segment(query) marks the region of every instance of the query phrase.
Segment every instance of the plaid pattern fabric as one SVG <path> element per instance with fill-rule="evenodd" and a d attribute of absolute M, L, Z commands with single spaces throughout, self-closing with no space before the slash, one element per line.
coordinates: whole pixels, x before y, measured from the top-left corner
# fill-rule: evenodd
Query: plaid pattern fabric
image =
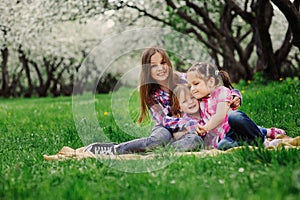
<path fill-rule="evenodd" d="M 163 126 L 167 128 L 173 132 L 178 131 L 186 131 L 190 133 L 194 133 L 196 129 L 199 124 L 204 125 L 202 120 L 199 120 L 193 117 L 186 114 L 184 114 L 181 118 L 169 117 L 168 116 L 164 118 L 164 121 Z"/>
<path fill-rule="evenodd" d="M 210 93 L 212 94 L 207 97 L 201 99 L 200 104 L 201 116 L 204 122 L 207 123 L 216 113 L 217 108 L 217 104 L 221 102 L 229 102 L 231 99 L 232 91 L 224 86 L 220 86 L 215 90 Z M 211 139 L 210 144 L 215 147 L 216 147 L 219 140 L 224 138 L 225 134 L 229 131 L 230 127 L 228 121 L 228 116 L 227 114 L 224 120 L 224 121 L 215 128 L 209 131 L 208 134 L 212 135 Z"/>
<path fill-rule="evenodd" d="M 171 116 L 170 96 L 170 94 L 165 91 L 161 89 L 159 89 L 155 92 L 154 92 L 153 96 L 152 96 L 154 104 L 149 106 L 149 109 L 153 119 L 155 121 L 155 125 L 163 125 L 163 121 L 166 116 Z"/>
<path fill-rule="evenodd" d="M 189 132 L 194 132 L 199 123 L 197 120 L 187 116 L 183 116 L 182 118 L 173 117 L 171 114 L 170 95 L 170 94 L 165 91 L 161 89 L 160 89 L 155 92 L 154 91 L 153 97 L 155 104 L 149 106 L 149 109 L 152 116 L 152 118 L 155 122 L 155 126 L 160 125 L 164 126 L 166 128 L 171 132 L 186 130 Z"/>
<path fill-rule="evenodd" d="M 239 90 L 235 89 L 232 89 L 231 92 L 231 96 L 238 96 L 240 99 L 240 105 L 242 105 L 242 96 Z M 237 108 L 235 107 L 231 107 L 232 110 L 237 110 Z"/>
<path fill-rule="evenodd" d="M 206 125 L 205 124 L 203 120 L 198 120 L 189 116 L 184 114 L 181 118 L 174 117 L 171 115 L 170 94 L 162 89 L 158 89 L 153 95 L 152 97 L 154 101 L 154 104 L 148 106 L 149 109 L 152 116 L 152 118 L 155 122 L 155 126 L 160 125 L 164 126 L 166 128 L 171 132 L 187 130 L 188 132 L 193 133 L 198 125 L 198 124 L 202 125 Z M 187 83 L 186 80 L 186 73 L 180 73 L 179 75 L 180 79 L 180 83 Z M 235 95 L 240 97 L 242 103 L 242 97 L 239 91 L 235 89 L 234 89 L 232 90 L 231 91 L 231 95 Z"/>

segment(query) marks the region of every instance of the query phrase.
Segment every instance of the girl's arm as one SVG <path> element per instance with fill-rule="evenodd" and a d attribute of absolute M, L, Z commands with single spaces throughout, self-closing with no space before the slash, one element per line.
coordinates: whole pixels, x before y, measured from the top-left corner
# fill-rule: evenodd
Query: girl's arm
<path fill-rule="evenodd" d="M 173 117 L 175 116 L 169 116 L 170 114 L 167 108 L 163 109 L 163 107 L 159 104 L 155 104 L 151 106 L 148 107 L 152 116 L 152 119 L 156 122 L 154 123 L 159 124 L 170 130 L 171 132 L 178 131 L 186 130 L 191 133 L 194 133 L 199 124 L 198 121 L 187 117 L 183 118 Z"/>
<path fill-rule="evenodd" d="M 215 128 L 221 124 L 225 119 L 228 112 L 230 108 L 228 102 L 218 102 L 216 112 L 212 117 L 204 126 L 200 126 L 200 124 L 197 128 L 196 131 L 199 135 L 203 135 L 209 131 Z"/>
<path fill-rule="evenodd" d="M 161 124 L 164 118 L 164 117 L 168 114 L 164 112 L 166 112 L 160 104 L 155 104 L 151 106 L 149 106 L 149 110 L 151 114 L 152 118 L 155 122 L 157 124 Z"/>
<path fill-rule="evenodd" d="M 242 96 L 239 90 L 235 89 L 232 89 L 231 92 L 232 99 L 229 103 L 229 104 L 232 109 L 232 110 L 236 110 L 237 109 L 241 106 L 242 102 Z"/>
<path fill-rule="evenodd" d="M 215 105 L 216 106 L 214 114 L 212 114 L 205 125 L 203 126 L 198 126 L 197 130 L 195 131 L 200 135 L 204 135 L 204 134 L 220 125 L 222 123 L 223 123 L 230 108 L 230 104 L 228 102 L 232 101 L 231 100 L 232 91 L 224 86 L 219 86 L 221 87 L 216 88 L 211 95 L 212 101 L 208 101 L 208 108 L 213 109 Z M 206 112 L 208 111 L 203 111 Z"/>
<path fill-rule="evenodd" d="M 163 120 L 163 126 L 168 129 L 172 132 L 179 131 L 186 131 L 190 133 L 194 133 L 195 132 L 197 127 L 199 126 L 199 122 L 197 120 L 189 118 L 190 117 L 183 117 L 179 118 L 172 116 L 166 116 Z"/>

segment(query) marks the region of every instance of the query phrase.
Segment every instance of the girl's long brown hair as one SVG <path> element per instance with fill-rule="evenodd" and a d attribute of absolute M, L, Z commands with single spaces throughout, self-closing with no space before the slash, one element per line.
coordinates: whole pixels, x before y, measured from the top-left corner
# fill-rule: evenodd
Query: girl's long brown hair
<path fill-rule="evenodd" d="M 140 93 L 140 107 L 141 111 L 137 122 L 140 123 L 144 120 L 147 115 L 148 111 L 148 106 L 154 103 L 152 98 L 153 92 L 160 88 L 160 86 L 151 76 L 151 56 L 155 54 L 156 53 L 160 53 L 164 62 L 169 66 L 169 69 L 168 86 L 171 91 L 174 85 L 173 74 L 173 67 L 169 57 L 167 53 L 163 48 L 159 47 L 150 47 L 143 52 L 141 60 L 142 60 L 142 68 L 140 74 L 139 95 Z"/>

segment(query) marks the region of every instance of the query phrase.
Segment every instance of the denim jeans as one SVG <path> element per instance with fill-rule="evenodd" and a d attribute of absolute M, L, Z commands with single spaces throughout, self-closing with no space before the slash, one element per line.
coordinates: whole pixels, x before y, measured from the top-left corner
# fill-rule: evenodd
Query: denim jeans
<path fill-rule="evenodd" d="M 198 149 L 202 149 L 204 147 L 204 143 L 201 137 L 198 135 L 192 133 L 188 133 L 179 139 L 175 141 L 170 143 L 171 147 L 172 147 L 177 151 L 184 151 L 182 152 L 190 151 Z"/>
<path fill-rule="evenodd" d="M 168 129 L 167 129 L 162 126 L 156 126 L 152 129 L 152 133 L 149 137 L 141 138 L 122 143 L 118 145 L 117 144 L 116 150 L 118 154 L 123 154 L 137 152 L 143 152 L 148 151 L 160 146 L 164 146 L 168 144 L 175 148 L 178 151 L 190 151 L 200 147 L 201 149 L 202 143 L 202 138 L 199 136 L 195 134 L 188 134 L 176 141 L 173 141 L 172 136 Z"/>
<path fill-rule="evenodd" d="M 234 111 L 230 113 L 229 112 L 228 120 L 229 126 L 230 124 L 230 129 L 226 135 L 218 144 L 218 149 L 224 150 L 245 144 L 254 145 L 258 145 L 260 140 L 262 144 L 264 140 L 266 135 L 266 129 L 258 126 L 244 113 L 240 111 Z"/>

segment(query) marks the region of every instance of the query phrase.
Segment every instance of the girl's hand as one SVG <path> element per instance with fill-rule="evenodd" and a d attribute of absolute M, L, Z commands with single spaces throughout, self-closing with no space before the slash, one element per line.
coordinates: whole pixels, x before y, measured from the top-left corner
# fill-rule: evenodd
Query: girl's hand
<path fill-rule="evenodd" d="M 196 129 L 196 133 L 201 136 L 204 136 L 207 132 L 206 128 L 204 126 L 198 125 L 198 127 Z"/>
<path fill-rule="evenodd" d="M 240 107 L 241 103 L 241 101 L 239 97 L 237 96 L 233 96 L 232 100 L 229 102 L 230 107 L 234 110 L 238 109 Z"/>
<path fill-rule="evenodd" d="M 179 139 L 188 133 L 187 131 L 179 131 L 181 132 L 177 132 L 173 133 L 173 136 L 175 140 L 178 140 Z"/>

